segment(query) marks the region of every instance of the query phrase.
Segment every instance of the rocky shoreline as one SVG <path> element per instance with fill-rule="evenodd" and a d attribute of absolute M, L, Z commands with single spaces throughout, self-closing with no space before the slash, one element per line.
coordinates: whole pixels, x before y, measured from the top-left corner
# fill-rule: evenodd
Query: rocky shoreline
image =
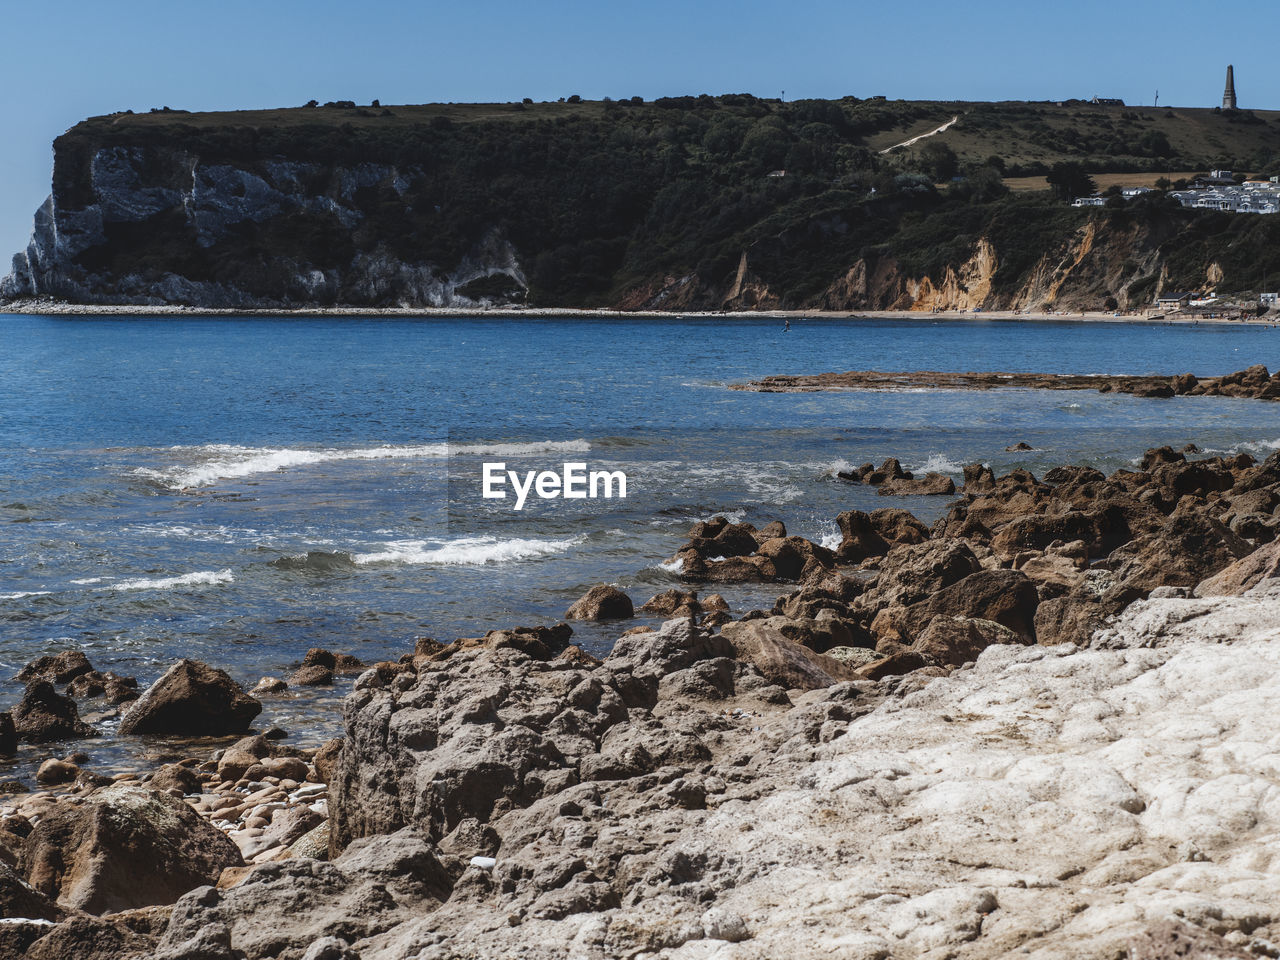
<path fill-rule="evenodd" d="M 1130 394 L 1141 397 L 1164 398 L 1179 396 L 1219 396 L 1269 400 L 1280 399 L 1280 372 L 1273 376 L 1263 364 L 1222 376 L 1200 378 L 1190 373 L 1169 376 L 1079 375 L 1037 373 L 916 371 L 906 372 L 854 371 L 808 375 L 775 375 L 745 384 L 730 385 L 733 390 L 794 393 L 845 390 L 894 390 L 917 389 L 988 390 L 1006 388 L 1054 390 L 1089 390 Z"/>
<path fill-rule="evenodd" d="M 195 960 L 382 960 L 422 958 L 1134 957 L 1280 955 L 1280 839 L 1274 739 L 1266 719 L 1279 687 L 1280 456 L 1191 458 L 1168 447 L 1147 451 L 1140 468 L 1106 475 L 1086 465 L 997 475 L 972 464 L 946 515 L 929 527 L 899 508 L 842 512 L 835 550 L 789 534 L 781 521 L 759 528 L 720 517 L 696 524 L 669 564 L 686 583 L 639 604 L 611 585 L 594 586 L 565 617 L 617 623 L 618 642 L 602 660 L 573 645 L 570 624 L 501 630 L 448 643 L 424 639 L 398 660 L 365 667 L 316 650 L 291 682 L 343 668 L 361 672 L 343 706 L 345 735 L 316 751 L 292 749 L 251 725 L 278 680 L 246 693 L 215 668 L 183 660 L 142 693 L 127 679 L 98 673 L 74 650 L 29 665 L 23 702 L 0 718 L 0 751 L 19 738 L 53 744 L 40 790 L 0 800 L 0 957 Z M 80 720 L 76 699 L 113 700 L 122 711 L 121 736 L 179 730 L 227 736 L 224 748 L 134 776 L 99 777 L 79 768 L 66 743 L 99 731 Z M 740 581 L 780 584 L 773 608 L 735 612 L 710 588 Z M 636 609 L 668 618 L 659 629 L 626 626 Z"/>

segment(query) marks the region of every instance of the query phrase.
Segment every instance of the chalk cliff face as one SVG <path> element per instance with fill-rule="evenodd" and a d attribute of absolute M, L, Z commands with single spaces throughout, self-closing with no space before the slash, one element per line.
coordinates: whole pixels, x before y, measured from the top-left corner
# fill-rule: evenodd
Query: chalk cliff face
<path fill-rule="evenodd" d="M 380 222 L 396 214 L 396 197 L 408 208 L 421 171 L 372 162 L 345 166 L 272 158 L 242 164 L 212 161 L 180 148 L 103 145 L 80 157 L 71 150 L 57 152 L 53 192 L 37 212 L 28 248 L 14 257 L 12 274 L 3 281 L 0 294 L 10 297 L 48 296 L 86 303 L 188 304 L 211 307 L 277 307 L 343 304 L 375 306 L 475 306 L 521 299 L 527 284 L 515 251 L 499 229 L 491 229 L 448 265 L 395 252 L 379 240 Z"/>
<path fill-rule="evenodd" d="M 87 304 L 177 304 L 223 308 L 543 306 L 661 310 L 1095 309 L 1146 306 L 1164 287 L 1251 291 L 1266 275 L 1252 251 L 1268 249 L 1265 219 L 1194 213 L 1156 200 L 1121 210 L 1079 211 L 1038 193 L 975 200 L 910 178 L 881 193 L 867 186 L 870 168 L 835 178 L 822 173 L 768 178 L 750 152 L 711 149 L 734 108 L 722 105 L 708 111 L 616 106 L 593 120 L 548 106 L 531 120 L 509 107 L 486 119 L 455 123 L 438 108 L 398 108 L 394 111 L 307 109 L 151 117 L 116 114 L 84 121 L 55 141 L 52 194 L 36 214 L 32 239 L 0 286 L 0 298 L 45 297 Z"/>

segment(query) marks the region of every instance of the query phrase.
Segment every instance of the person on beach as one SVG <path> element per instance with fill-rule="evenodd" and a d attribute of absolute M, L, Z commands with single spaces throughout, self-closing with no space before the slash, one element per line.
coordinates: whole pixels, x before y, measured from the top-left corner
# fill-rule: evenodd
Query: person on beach
<path fill-rule="evenodd" d="M 789 318 L 784 318 L 784 332 L 790 332 L 790 327 Z"/>

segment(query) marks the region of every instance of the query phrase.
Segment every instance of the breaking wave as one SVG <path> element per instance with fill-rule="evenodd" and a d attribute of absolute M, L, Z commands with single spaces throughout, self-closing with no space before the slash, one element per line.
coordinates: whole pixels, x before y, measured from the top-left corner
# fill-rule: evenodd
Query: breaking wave
<path fill-rule="evenodd" d="M 178 576 L 151 579 L 143 578 L 124 580 L 111 584 L 109 589 L 120 590 L 169 589 L 178 587 L 212 585 L 230 583 L 234 578 L 230 569 L 225 569 L 220 571 L 200 571 Z"/>
<path fill-rule="evenodd" d="M 161 469 L 137 468 L 134 474 L 175 490 L 208 486 L 220 480 L 231 480 L 318 464 L 343 461 L 441 459 L 453 456 L 522 456 L 546 453 L 581 453 L 591 450 L 591 444 L 583 439 L 566 441 L 541 441 L 525 443 L 439 443 L 412 445 L 389 445 L 361 448 L 267 448 L 220 444 L 195 447 L 177 447 L 172 450 L 203 457 L 200 461 Z"/>
<path fill-rule="evenodd" d="M 522 538 L 502 539 L 490 536 L 478 536 L 449 541 L 431 540 L 405 540 L 388 542 L 382 551 L 354 554 L 351 559 L 357 564 L 393 563 L 440 565 L 479 565 L 508 562 L 561 553 L 584 541 L 582 536 L 560 540 L 526 539 Z"/>
<path fill-rule="evenodd" d="M 921 474 L 932 472 L 947 474 L 959 474 L 963 472 L 963 465 L 959 464 L 939 452 L 928 456 L 922 463 L 909 468 L 912 472 Z"/>

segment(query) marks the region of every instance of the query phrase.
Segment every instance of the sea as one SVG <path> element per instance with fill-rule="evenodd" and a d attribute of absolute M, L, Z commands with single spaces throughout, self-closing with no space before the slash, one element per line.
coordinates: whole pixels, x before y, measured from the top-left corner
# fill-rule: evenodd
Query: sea
<path fill-rule="evenodd" d="M 445 641 L 506 627 L 554 624 L 593 583 L 614 583 L 639 603 L 682 582 L 672 558 L 693 523 L 719 514 L 758 525 L 781 519 L 789 533 L 838 544 L 837 513 L 903 507 L 929 523 L 945 512 L 949 497 L 891 497 L 837 480 L 840 470 L 896 456 L 907 469 L 959 475 L 967 462 L 1039 472 L 1061 463 L 1087 463 L 1106 471 L 1135 465 L 1150 446 L 1195 444 L 1208 453 L 1247 451 L 1260 459 L 1280 448 L 1280 404 L 1228 398 L 1145 399 L 1098 392 L 901 390 L 784 394 L 729 389 L 765 375 L 863 369 L 1217 375 L 1258 363 L 1280 366 L 1280 331 L 1263 325 L 826 319 L 722 318 L 527 317 L 321 318 L 0 317 L 0 710 L 16 704 L 23 690 L 13 676 L 36 656 L 79 648 L 98 669 L 136 677 L 143 688 L 183 656 L 221 667 L 248 688 L 264 675 L 287 677 L 311 646 L 354 655 L 367 662 L 399 658 L 425 636 Z M 555 499 L 484 498 L 483 469 L 562 473 L 564 463 L 626 476 L 626 497 Z M 295 745 L 314 746 L 341 731 L 340 700 L 353 680 L 341 677 L 335 687 L 298 689 L 265 700 L 259 727 L 280 726 Z M 105 736 L 58 747 L 86 752 L 93 770 L 118 773 L 189 753 L 199 744 L 115 736 L 118 718 L 98 700 L 79 705 Z M 642 616 L 623 624 L 574 623 L 575 643 L 603 656 L 622 629 L 654 620 Z M 735 612 L 769 607 L 785 587 L 750 584 L 719 589 Z M 0 766 L 0 778 L 26 775 L 47 749 L 27 748 Z"/>

